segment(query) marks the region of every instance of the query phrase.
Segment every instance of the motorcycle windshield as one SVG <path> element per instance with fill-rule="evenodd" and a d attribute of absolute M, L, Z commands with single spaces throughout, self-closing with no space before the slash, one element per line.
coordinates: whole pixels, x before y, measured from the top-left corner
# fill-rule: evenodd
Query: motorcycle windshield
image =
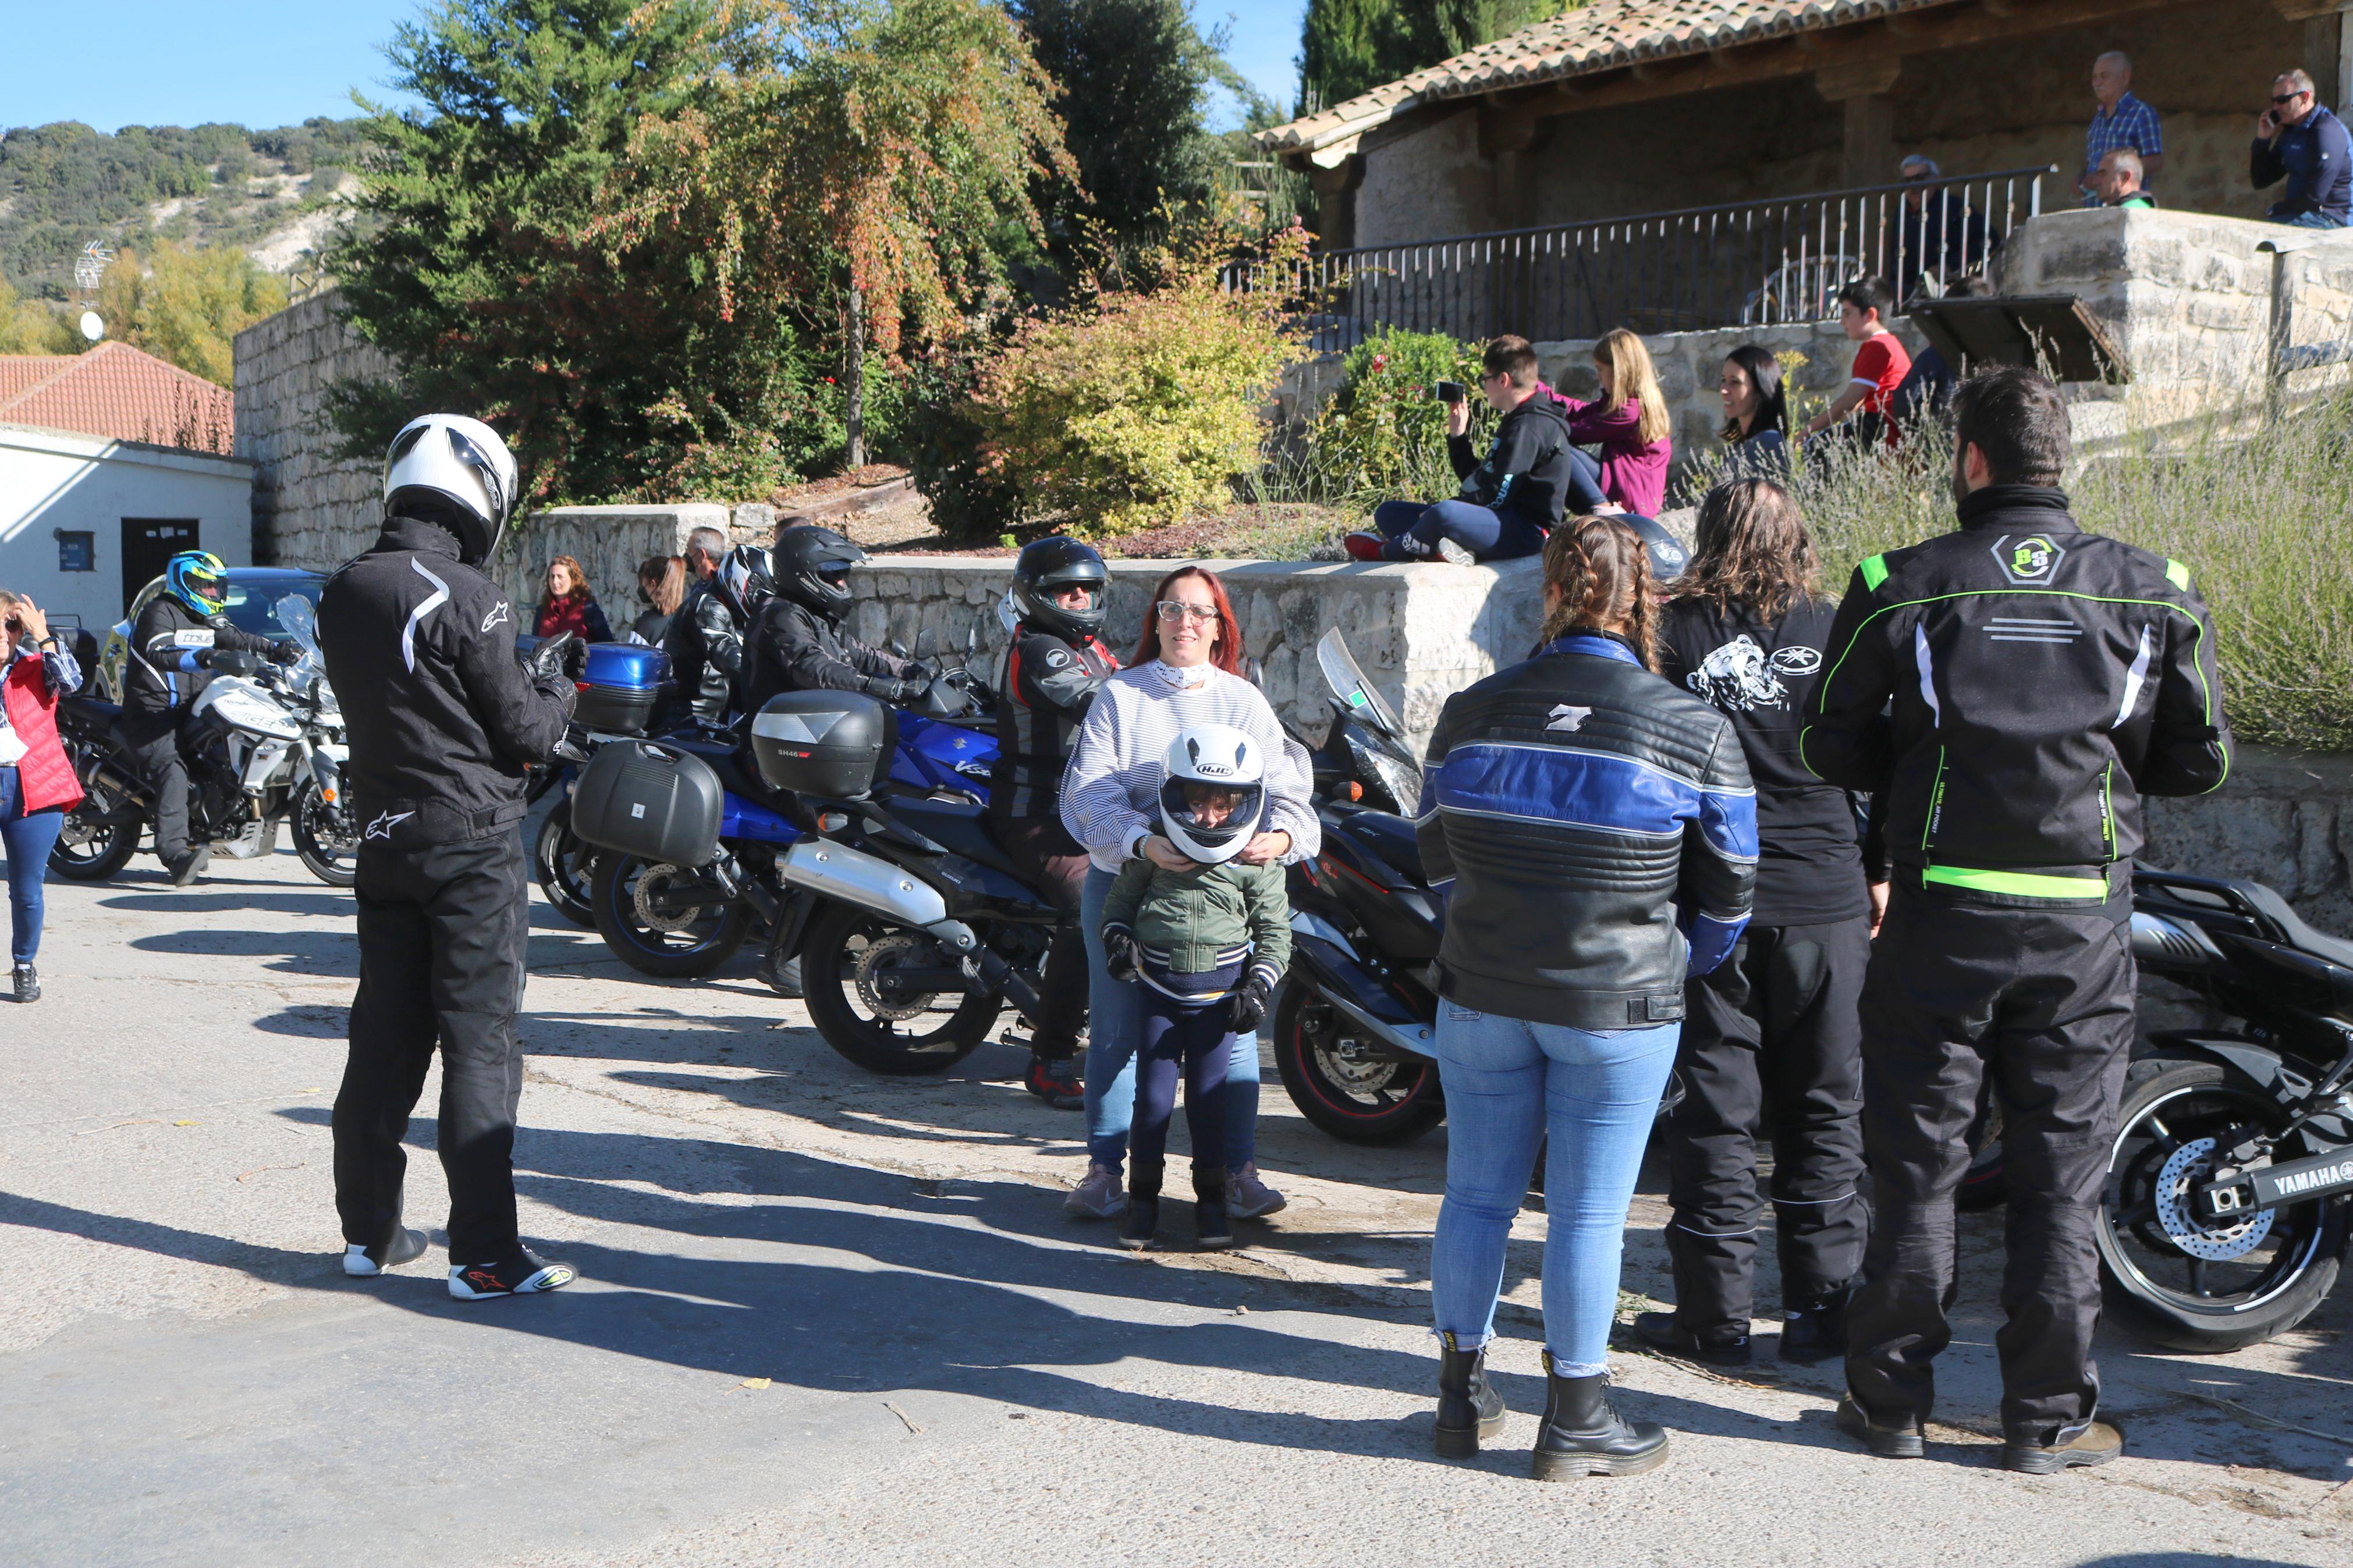
<path fill-rule="evenodd" d="M 1315 647 L 1318 662 L 1334 696 L 1339 700 L 1356 719 L 1394 739 L 1403 741 L 1404 731 L 1400 720 L 1373 689 L 1353 658 L 1340 631 L 1335 627 L 1325 632 Z"/>
<path fill-rule="evenodd" d="M 311 600 L 299 594 L 287 594 L 272 605 L 272 614 L 302 651 L 302 658 L 288 675 L 289 682 L 298 689 L 306 687 L 311 679 L 323 675 L 323 662 L 316 637 L 315 607 Z"/>

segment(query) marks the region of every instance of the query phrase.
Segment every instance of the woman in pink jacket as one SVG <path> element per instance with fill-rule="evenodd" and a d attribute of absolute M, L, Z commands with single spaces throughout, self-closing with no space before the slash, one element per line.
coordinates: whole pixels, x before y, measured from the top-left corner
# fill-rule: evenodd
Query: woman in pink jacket
<path fill-rule="evenodd" d="M 1620 511 L 1654 519 L 1662 509 L 1672 451 L 1669 412 L 1643 340 L 1629 330 L 1619 327 L 1596 342 L 1593 359 L 1601 395 L 1591 402 L 1571 398 L 1546 387 L 1569 424 L 1577 469 L 1567 496 L 1568 516 Z M 1581 449 L 1588 446 L 1599 447 L 1598 458 Z"/>
<path fill-rule="evenodd" d="M 12 918 L 13 989 L 16 1003 L 37 1001 L 40 992 L 35 965 L 43 920 L 43 887 L 49 855 L 59 837 L 65 814 L 81 800 L 83 791 L 58 739 L 55 714 L 59 696 L 79 688 L 81 674 L 70 654 L 51 635 L 44 614 L 28 599 L 0 590 L 0 846 L 5 846 Z"/>

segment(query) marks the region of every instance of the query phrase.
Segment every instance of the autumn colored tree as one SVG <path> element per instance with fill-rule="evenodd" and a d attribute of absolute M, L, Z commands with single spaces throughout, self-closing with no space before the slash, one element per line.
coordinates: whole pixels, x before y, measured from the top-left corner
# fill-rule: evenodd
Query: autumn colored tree
<path fill-rule="evenodd" d="M 23 300 L 5 279 L 0 279 L 0 354 L 53 354 L 76 353 L 85 344 L 62 314 L 37 300 Z"/>
<path fill-rule="evenodd" d="M 223 246 L 198 250 L 163 242 L 145 259 L 127 249 L 117 256 L 102 277 L 96 308 L 110 334 L 223 386 L 233 382 L 233 339 L 243 329 L 287 306 L 288 286 L 236 247 Z"/>

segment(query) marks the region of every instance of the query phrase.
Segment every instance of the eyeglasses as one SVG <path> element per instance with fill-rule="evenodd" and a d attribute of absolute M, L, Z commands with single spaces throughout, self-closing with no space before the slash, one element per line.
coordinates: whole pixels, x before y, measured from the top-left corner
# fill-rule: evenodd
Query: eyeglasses
<path fill-rule="evenodd" d="M 1156 615 L 1163 623 L 1173 625 L 1187 617 L 1197 622 L 1206 622 L 1217 618 L 1218 611 L 1214 605 L 1193 605 L 1176 601 L 1159 601 L 1155 606 Z"/>

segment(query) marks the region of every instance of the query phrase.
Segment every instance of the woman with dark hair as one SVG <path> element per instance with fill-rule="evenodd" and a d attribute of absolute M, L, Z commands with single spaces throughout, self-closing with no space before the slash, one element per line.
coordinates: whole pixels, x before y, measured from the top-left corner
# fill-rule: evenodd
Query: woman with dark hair
<path fill-rule="evenodd" d="M 1543 551 L 1546 620 L 1537 654 L 1448 700 L 1432 737 L 1419 839 L 1425 869 L 1448 911 L 1435 975 L 1440 997 L 1436 1047 L 1450 1122 L 1446 1182 L 1430 1268 L 1436 1333 L 1442 1343 L 1435 1444 L 1441 1457 L 1467 1458 L 1501 1427 L 1505 1409 L 1483 1368 L 1511 1228 L 1540 1147 L 1546 1150 L 1547 1237 L 1542 1272 L 1548 1401 L 1531 1466 L 1537 1479 L 1640 1473 L 1665 1461 L 1666 1432 L 1620 1418 L 1607 1397 L 1607 1347 L 1617 1308 L 1624 1226 L 1646 1140 L 1674 1058 L 1686 974 L 1706 974 L 1732 950 L 1747 918 L 1755 855 L 1755 814 L 1746 767 L 1723 715 L 1651 672 L 1655 592 L 1641 535 L 1620 518 L 1587 516 L 1556 528 Z"/>
<path fill-rule="evenodd" d="M 570 631 L 587 642 L 609 642 L 615 639 L 605 614 L 589 591 L 579 562 L 567 554 L 553 557 L 546 571 L 545 592 L 535 618 L 534 634 L 544 639 Z"/>
<path fill-rule="evenodd" d="M 1770 352 L 1757 345 L 1744 343 L 1725 358 L 1718 388 L 1725 420 L 1718 435 L 1727 448 L 1727 471 L 1737 477 L 1786 478 L 1788 471 L 1786 399 L 1781 365 Z"/>
<path fill-rule="evenodd" d="M 639 639 L 652 647 L 662 647 L 670 625 L 683 600 L 686 585 L 685 563 L 682 556 L 657 555 L 641 562 L 638 574 L 639 601 L 646 606 L 636 619 L 631 629 Z"/>
<path fill-rule="evenodd" d="M 1221 582 L 1209 571 L 1187 564 L 1166 574 L 1155 590 L 1133 663 L 1103 680 L 1081 726 L 1062 783 L 1060 820 L 1091 858 L 1081 905 L 1091 972 L 1089 1039 L 1083 1077 L 1090 1152 L 1089 1172 L 1065 1205 L 1085 1217 L 1115 1218 L 1126 1206 L 1122 1177 L 1134 1105 L 1134 1058 L 1142 1036 L 1142 1004 L 1134 983 L 1113 979 L 1103 939 L 1103 911 L 1119 868 L 1138 857 L 1170 871 L 1186 871 L 1194 863 L 1161 833 L 1160 806 L 1164 760 L 1180 732 L 1204 725 L 1228 725 L 1242 731 L 1261 750 L 1268 797 L 1264 827 L 1236 858 L 1244 864 L 1292 863 L 1318 852 L 1321 834 L 1310 799 L 1310 768 L 1305 752 L 1287 738 L 1266 696 L 1240 673 L 1245 658 L 1241 629 Z M 1230 1218 L 1254 1218 L 1280 1210 L 1286 1201 L 1261 1180 L 1254 1160 L 1260 1067 L 1255 1030 L 1238 1036 L 1227 1079 L 1227 1209 Z"/>
<path fill-rule="evenodd" d="M 1664 1125 L 1672 1216 L 1665 1234 L 1675 1279 L 1675 1310 L 1640 1315 L 1636 1332 L 1653 1349 L 1725 1367 L 1749 1364 L 1755 1250 L 1764 1206 L 1757 1178 L 1759 1126 L 1773 1126 L 1770 1194 L 1781 1278 L 1781 1359 L 1811 1363 L 1843 1354 L 1845 1303 L 1862 1262 L 1868 1220 L 1855 1186 L 1862 1169 L 1859 997 L 1884 883 L 1868 887 L 1852 797 L 1816 777 L 1799 757 L 1801 716 L 1820 673 L 1836 603 L 1818 593 L 1818 558 L 1799 509 L 1780 485 L 1752 478 L 1715 487 L 1699 508 L 1694 556 L 1662 618 L 1659 671 L 1724 712 L 1737 737 L 1755 786 L 1758 856 L 1752 920 L 1720 968 L 1690 981 L 1676 1068 L 1684 1094 Z"/>
<path fill-rule="evenodd" d="M 59 696 L 78 689 L 82 677 L 76 661 L 51 634 L 44 614 L 27 598 L 0 590 L 0 846 L 5 846 L 12 919 L 13 994 L 18 1004 L 37 1002 L 41 993 L 35 964 L 44 920 L 43 890 L 48 858 L 58 838 L 66 813 L 80 801 L 83 792 L 57 734 L 56 711 Z"/>

